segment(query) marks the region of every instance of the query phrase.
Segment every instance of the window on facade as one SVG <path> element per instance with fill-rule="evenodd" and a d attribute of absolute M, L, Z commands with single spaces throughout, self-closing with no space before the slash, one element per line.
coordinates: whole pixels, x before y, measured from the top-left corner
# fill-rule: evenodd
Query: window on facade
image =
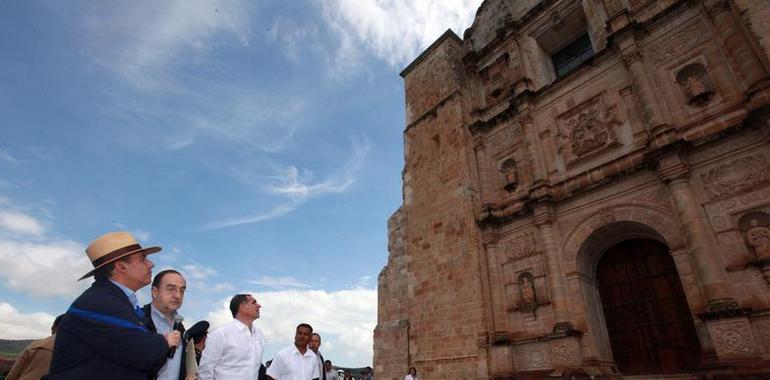
<path fill-rule="evenodd" d="M 588 34 L 584 33 L 568 45 L 551 55 L 551 57 L 557 77 L 562 77 L 594 55 L 594 51 Z"/>

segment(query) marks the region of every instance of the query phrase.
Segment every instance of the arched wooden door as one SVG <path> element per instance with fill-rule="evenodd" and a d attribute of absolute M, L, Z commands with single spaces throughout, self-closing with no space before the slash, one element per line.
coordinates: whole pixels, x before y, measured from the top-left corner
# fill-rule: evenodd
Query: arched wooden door
<path fill-rule="evenodd" d="M 597 280 L 614 359 L 620 372 L 626 375 L 685 373 L 693 371 L 699 362 L 700 346 L 686 299 L 674 262 L 665 245 L 652 240 L 635 239 L 624 241 L 610 248 L 600 259 L 597 269 Z"/>

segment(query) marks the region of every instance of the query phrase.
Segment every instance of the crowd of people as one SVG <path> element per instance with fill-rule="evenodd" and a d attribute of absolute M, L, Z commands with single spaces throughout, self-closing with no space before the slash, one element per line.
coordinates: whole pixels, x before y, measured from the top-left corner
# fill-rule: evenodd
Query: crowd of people
<path fill-rule="evenodd" d="M 94 268 L 79 279 L 94 277 L 94 283 L 76 299 L 65 313 L 55 319 L 51 337 L 32 343 L 20 356 L 6 379 L 13 380 L 42 379 L 53 380 L 86 379 L 230 380 L 250 379 L 291 380 L 340 380 L 329 359 L 325 361 L 320 351 L 321 337 L 308 323 L 300 323 L 296 328 L 293 344 L 279 351 L 266 368 L 262 363 L 264 347 L 263 333 L 253 322 L 259 318 L 261 306 L 251 294 L 235 294 L 228 305 L 234 320 L 210 333 L 208 321 L 199 321 L 186 330 L 178 311 L 184 301 L 186 281 L 181 273 L 173 269 L 163 270 L 152 277 L 153 262 L 147 256 L 162 251 L 160 247 L 143 248 L 129 232 L 112 232 L 99 237 L 85 251 Z M 138 304 L 136 291 L 151 283 L 151 302 L 142 306 Z M 372 368 L 366 367 L 360 380 L 373 380 Z M 417 380 L 416 369 L 412 366 L 404 380 Z M 346 371 L 341 380 L 354 380 L 350 371 Z"/>

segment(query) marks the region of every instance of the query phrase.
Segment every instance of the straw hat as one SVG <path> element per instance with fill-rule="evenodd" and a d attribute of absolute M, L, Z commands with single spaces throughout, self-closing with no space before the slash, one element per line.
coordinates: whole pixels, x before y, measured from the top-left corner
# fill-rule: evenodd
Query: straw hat
<path fill-rule="evenodd" d="M 93 241 L 86 250 L 87 255 L 93 264 L 94 269 L 82 276 L 78 281 L 91 276 L 100 268 L 123 257 L 137 253 L 141 253 L 150 254 L 158 252 L 162 249 L 156 246 L 146 248 L 142 248 L 136 240 L 130 233 L 123 231 L 118 231 L 105 234 Z"/>

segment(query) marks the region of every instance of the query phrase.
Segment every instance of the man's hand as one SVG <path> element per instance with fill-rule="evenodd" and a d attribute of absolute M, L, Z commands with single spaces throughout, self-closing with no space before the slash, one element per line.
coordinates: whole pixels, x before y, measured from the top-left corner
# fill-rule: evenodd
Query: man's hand
<path fill-rule="evenodd" d="M 179 346 L 181 342 L 181 334 L 179 331 L 173 330 L 172 331 L 164 335 L 165 338 L 169 346 L 169 348 Z"/>

